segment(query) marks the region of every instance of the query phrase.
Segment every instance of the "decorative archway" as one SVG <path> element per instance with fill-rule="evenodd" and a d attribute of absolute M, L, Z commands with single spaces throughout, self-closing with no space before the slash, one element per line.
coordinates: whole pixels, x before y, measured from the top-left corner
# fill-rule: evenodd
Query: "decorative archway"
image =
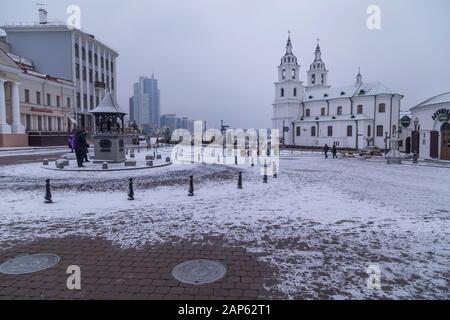
<path fill-rule="evenodd" d="M 446 122 L 444 123 L 443 123 L 440 129 L 441 129 L 441 159 L 444 160 L 450 160 L 450 123 Z"/>

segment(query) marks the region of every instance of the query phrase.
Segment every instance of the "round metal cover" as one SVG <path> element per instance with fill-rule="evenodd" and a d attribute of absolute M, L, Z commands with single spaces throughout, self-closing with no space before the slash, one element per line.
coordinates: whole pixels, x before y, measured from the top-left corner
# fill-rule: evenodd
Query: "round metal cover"
<path fill-rule="evenodd" d="M 26 274 L 41 271 L 52 267 L 57 264 L 61 260 L 57 255 L 44 253 L 42 254 L 35 254 L 19 256 L 9 260 L 0 265 L 0 272 L 4 274 L 15 275 Z"/>
<path fill-rule="evenodd" d="M 192 260 L 184 262 L 174 267 L 172 271 L 172 276 L 179 281 L 188 284 L 198 285 L 210 283 L 217 281 L 225 276 L 227 269 L 223 264 L 216 261 L 200 259 L 196 260 Z"/>

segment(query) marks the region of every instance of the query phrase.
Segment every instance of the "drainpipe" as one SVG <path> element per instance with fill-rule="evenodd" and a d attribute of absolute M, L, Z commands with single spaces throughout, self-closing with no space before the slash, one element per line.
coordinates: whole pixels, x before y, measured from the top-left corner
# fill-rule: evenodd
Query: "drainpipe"
<path fill-rule="evenodd" d="M 393 95 L 391 95 L 390 104 L 390 126 L 389 130 L 390 134 L 389 135 L 390 139 L 389 144 L 389 149 L 391 149 L 392 132 L 392 107 L 393 99 Z"/>
<path fill-rule="evenodd" d="M 327 116 L 329 116 L 329 100 L 326 100 L 327 104 Z"/>
<path fill-rule="evenodd" d="M 355 147 L 356 145 L 356 150 L 360 149 L 359 148 L 359 143 L 358 139 L 359 141 L 358 128 L 358 120 L 355 120 L 356 126 L 356 142 Z"/>
<path fill-rule="evenodd" d="M 373 137 L 373 146 L 375 146 L 376 132 L 376 115 L 377 101 L 377 97 L 375 94 L 374 99 L 374 109 L 373 132 L 372 139 Z"/>
<path fill-rule="evenodd" d="M 293 146 L 295 146 L 295 124 L 296 123 L 292 122 L 292 132 L 293 142 Z"/>

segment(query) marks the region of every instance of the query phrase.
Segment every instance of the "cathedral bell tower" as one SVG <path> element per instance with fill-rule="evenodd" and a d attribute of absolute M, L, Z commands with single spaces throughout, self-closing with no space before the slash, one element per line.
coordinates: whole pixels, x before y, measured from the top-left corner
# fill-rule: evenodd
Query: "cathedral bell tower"
<path fill-rule="evenodd" d="M 292 45 L 289 31 L 285 55 L 281 58 L 281 62 L 278 68 L 278 80 L 275 84 L 275 99 L 273 105 L 272 129 L 279 129 L 280 138 L 284 138 L 284 143 L 287 145 L 293 144 L 293 133 L 292 122 L 296 120 L 300 117 L 301 103 L 303 96 L 304 88 L 303 84 L 300 80 L 300 73 L 299 75 L 300 66 L 297 61 L 297 57 L 293 54 Z"/>
<path fill-rule="evenodd" d="M 319 41 L 317 38 L 317 44 L 315 52 L 315 58 L 314 62 L 310 65 L 310 69 L 307 73 L 308 82 L 308 86 L 306 88 L 307 91 L 311 90 L 329 88 L 327 84 L 328 71 L 326 68 L 325 64 L 322 60 L 321 55 L 321 51 Z"/>

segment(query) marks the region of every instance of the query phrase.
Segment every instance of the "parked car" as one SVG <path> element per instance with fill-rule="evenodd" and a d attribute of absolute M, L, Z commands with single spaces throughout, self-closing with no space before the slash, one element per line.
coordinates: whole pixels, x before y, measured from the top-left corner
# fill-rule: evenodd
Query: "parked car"
<path fill-rule="evenodd" d="M 381 151 L 378 147 L 374 146 L 368 146 L 363 148 L 359 151 L 359 155 L 362 156 L 381 156 Z"/>

